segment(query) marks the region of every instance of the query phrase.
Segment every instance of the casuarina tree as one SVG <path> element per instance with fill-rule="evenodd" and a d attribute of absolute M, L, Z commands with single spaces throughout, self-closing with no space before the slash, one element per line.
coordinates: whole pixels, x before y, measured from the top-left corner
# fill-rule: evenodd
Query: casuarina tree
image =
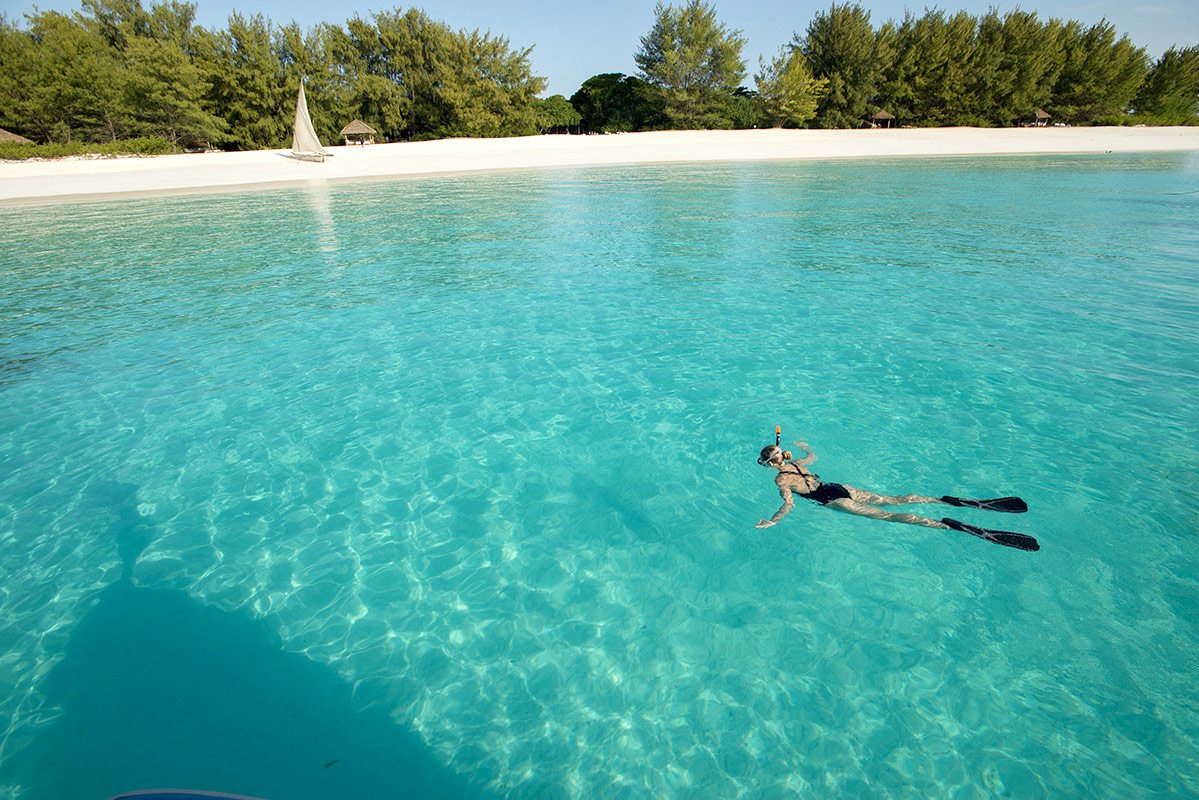
<path fill-rule="evenodd" d="M 1199 45 L 1182 49 L 1171 48 L 1154 65 L 1134 101 L 1134 105 L 1138 114 L 1155 115 L 1162 124 L 1196 124 L 1199 120 Z"/>
<path fill-rule="evenodd" d="M 869 12 L 859 5 L 834 5 L 826 12 L 817 14 L 808 27 L 804 37 L 797 36 L 793 44 L 802 51 L 815 77 L 828 80 L 828 90 L 818 105 L 816 123 L 817 127 L 836 128 L 860 127 L 867 115 L 870 98 L 875 94 L 876 66 L 874 55 L 874 31 L 871 25 Z"/>
<path fill-rule="evenodd" d="M 799 127 L 815 116 L 818 102 L 827 90 L 827 80 L 814 78 L 802 53 L 794 48 L 783 48 L 777 55 L 768 61 L 760 58 L 760 72 L 755 75 L 759 96 L 769 124 L 776 127 Z"/>
<path fill-rule="evenodd" d="M 731 30 L 717 19 L 715 9 L 700 0 L 692 0 L 681 6 L 657 4 L 654 11 L 655 21 L 650 31 L 641 40 L 641 47 L 634 57 L 644 80 L 663 90 L 663 111 L 669 126 L 677 128 L 730 128 L 733 124 L 729 112 L 730 99 L 739 86 L 746 72 L 741 52 L 746 42 L 739 31 Z"/>

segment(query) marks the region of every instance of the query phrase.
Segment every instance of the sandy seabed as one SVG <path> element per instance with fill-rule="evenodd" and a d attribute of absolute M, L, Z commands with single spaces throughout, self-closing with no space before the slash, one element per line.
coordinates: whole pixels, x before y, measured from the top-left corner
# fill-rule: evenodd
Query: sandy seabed
<path fill-rule="evenodd" d="M 322 163 L 295 160 L 287 150 L 195 154 L 105 159 L 69 159 L 29 162 L 0 162 L 0 205 L 7 206 L 151 195 L 266 188 L 311 183 L 410 177 L 505 170 L 656 163 L 780 160 L 1175 151 L 1199 151 L 1199 128 L 1171 127 L 1045 128 L 1006 129 L 948 128 L 930 129 L 675 131 L 603 135 L 556 135 L 492 139 L 460 139 L 330 148 L 331 157 Z"/>

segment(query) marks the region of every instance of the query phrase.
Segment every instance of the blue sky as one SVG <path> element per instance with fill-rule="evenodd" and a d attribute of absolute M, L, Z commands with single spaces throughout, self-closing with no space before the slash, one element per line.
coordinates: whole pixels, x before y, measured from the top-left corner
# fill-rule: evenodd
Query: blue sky
<path fill-rule="evenodd" d="M 587 77 L 602 72 L 636 72 L 632 55 L 652 23 L 653 0 L 609 0 L 597 6 L 565 0 L 512 0 L 507 4 L 489 0 L 430 0 L 411 4 L 456 28 L 479 28 L 507 36 L 514 46 L 534 48 L 531 56 L 535 72 L 549 79 L 548 94 L 572 94 Z M 1105 17 L 1155 58 L 1171 46 L 1199 45 L 1199 3 L 1194 0 L 1160 0 L 1145 2 L 1062 0 L 1017 3 L 988 0 L 951 1 L 940 6 L 952 11 L 963 9 L 977 15 L 996 5 L 1003 12 L 1018 6 L 1044 17 L 1056 17 L 1094 23 Z M 745 53 L 750 72 L 745 82 L 750 86 L 759 55 L 773 53 L 797 32 L 802 33 L 815 12 L 829 8 L 830 1 L 746 0 L 723 2 L 715 2 L 720 18 L 730 27 L 742 30 L 748 42 Z M 341 22 L 352 16 L 396 8 L 396 4 L 354 0 L 333 4 L 316 0 L 197 0 L 199 23 L 208 27 L 223 27 L 230 12 L 261 13 L 278 22 L 296 21 L 306 27 L 322 21 Z M 920 14 L 929 3 L 904 3 L 899 0 L 864 2 L 875 22 L 902 18 L 906 7 Z M 0 0 L 0 12 L 12 19 L 29 12 L 35 4 L 29 0 Z M 79 0 L 37 0 L 39 9 L 78 10 Z"/>

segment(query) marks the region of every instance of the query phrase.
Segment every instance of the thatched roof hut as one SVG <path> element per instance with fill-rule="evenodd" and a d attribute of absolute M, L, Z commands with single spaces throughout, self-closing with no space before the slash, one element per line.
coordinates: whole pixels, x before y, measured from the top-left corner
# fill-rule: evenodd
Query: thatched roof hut
<path fill-rule="evenodd" d="M 1033 120 L 1033 125 L 1038 126 L 1043 126 L 1047 125 L 1048 121 L 1053 116 L 1041 108 L 1037 108 L 1034 113 Z"/>
<path fill-rule="evenodd" d="M 33 144 L 34 142 L 24 137 L 0 128 L 0 142 L 5 142 L 25 144 Z"/>
<path fill-rule="evenodd" d="M 880 109 L 871 116 L 871 127 L 893 127 L 896 117 L 892 114 L 885 110 Z"/>
<path fill-rule="evenodd" d="M 339 134 L 347 145 L 352 144 L 370 144 L 375 142 L 377 131 L 362 121 L 355 119 L 341 130 Z"/>

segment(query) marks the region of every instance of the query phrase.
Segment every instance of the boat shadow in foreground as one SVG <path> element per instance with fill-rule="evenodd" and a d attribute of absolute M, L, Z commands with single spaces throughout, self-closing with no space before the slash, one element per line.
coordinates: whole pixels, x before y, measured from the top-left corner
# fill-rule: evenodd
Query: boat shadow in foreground
<path fill-rule="evenodd" d="M 364 709 L 352 698 L 350 686 L 328 667 L 280 649 L 277 637 L 259 622 L 202 605 L 179 591 L 137 588 L 123 580 L 105 590 L 86 619 L 77 628 L 64 659 L 55 666 L 44 685 L 47 702 L 64 710 L 29 746 L 8 760 L 2 780 L 26 788 L 21 800 L 109 797 L 125 791 L 158 787 L 206 789 L 280 800 L 387 797 L 492 800 L 493 796 L 450 771 L 416 735 L 391 719 L 385 709 Z"/>

